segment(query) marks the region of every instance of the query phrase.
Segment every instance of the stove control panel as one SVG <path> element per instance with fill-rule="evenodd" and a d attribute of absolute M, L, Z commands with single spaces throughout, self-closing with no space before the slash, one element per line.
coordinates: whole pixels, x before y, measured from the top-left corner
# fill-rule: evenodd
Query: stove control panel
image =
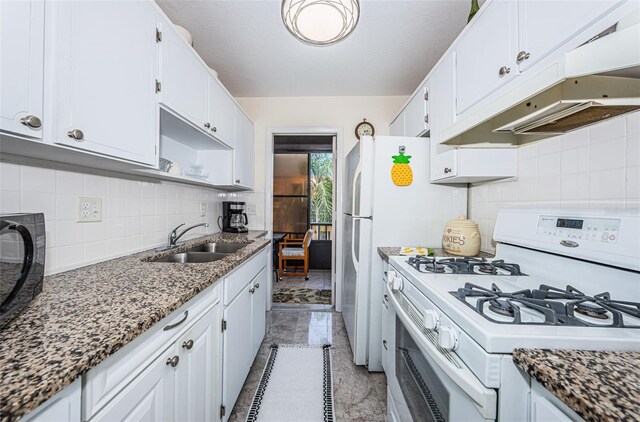
<path fill-rule="evenodd" d="M 547 236 L 551 238 L 556 238 L 567 246 L 578 246 L 579 241 L 587 241 L 611 243 L 617 243 L 620 225 L 620 220 L 612 218 L 592 218 L 553 216 L 540 216 L 538 221 L 537 234 Z"/>

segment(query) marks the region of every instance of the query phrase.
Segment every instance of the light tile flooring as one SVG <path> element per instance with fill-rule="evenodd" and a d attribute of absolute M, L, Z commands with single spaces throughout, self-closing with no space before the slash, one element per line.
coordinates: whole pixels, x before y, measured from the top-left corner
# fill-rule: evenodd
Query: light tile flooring
<path fill-rule="evenodd" d="M 269 346 L 274 343 L 285 344 L 322 344 L 331 343 L 334 347 L 332 354 L 335 414 L 337 421 L 362 422 L 384 421 L 386 414 L 386 376 L 382 373 L 371 373 L 364 367 L 355 365 L 352 361 L 352 353 L 341 314 L 336 312 L 288 310 L 277 310 L 268 313 L 266 335 L 229 420 L 233 422 L 244 421 L 269 353 Z M 269 388 L 286 388 L 286 386 L 269 385 Z"/>
<path fill-rule="evenodd" d="M 305 280 L 304 277 L 290 277 L 284 276 L 281 281 L 274 283 L 274 287 L 287 288 L 301 288 L 324 289 L 331 290 L 331 272 L 328 270 L 310 270 L 308 274 L 309 280 Z"/>

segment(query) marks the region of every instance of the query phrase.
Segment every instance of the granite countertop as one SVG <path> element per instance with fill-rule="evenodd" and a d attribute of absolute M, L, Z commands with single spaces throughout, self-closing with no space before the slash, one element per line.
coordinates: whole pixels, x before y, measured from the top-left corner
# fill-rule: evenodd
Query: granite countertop
<path fill-rule="evenodd" d="M 400 251 L 401 247 L 377 247 L 378 253 L 382 259 L 388 262 L 390 256 L 396 256 L 400 255 Z M 435 256 L 442 257 L 458 257 L 460 256 L 447 253 L 444 249 L 440 248 L 434 248 Z M 492 259 L 495 255 L 481 251 L 477 256 L 482 258 Z"/>
<path fill-rule="evenodd" d="M 247 234 L 219 233 L 191 240 L 169 251 L 157 252 L 150 250 L 45 277 L 42 293 L 0 331 L 0 420 L 5 421 L 19 419 L 53 396 L 118 350 L 269 244 L 272 240 L 263 238 L 267 232 L 253 230 Z M 213 241 L 246 243 L 250 245 L 219 261 L 208 263 L 189 264 L 148 262 L 148 260 L 180 252 L 194 246 Z"/>
<path fill-rule="evenodd" d="M 614 352 L 534 349 L 514 349 L 513 359 L 517 366 L 526 372 L 584 419 L 588 421 L 640 421 L 640 352 Z"/>

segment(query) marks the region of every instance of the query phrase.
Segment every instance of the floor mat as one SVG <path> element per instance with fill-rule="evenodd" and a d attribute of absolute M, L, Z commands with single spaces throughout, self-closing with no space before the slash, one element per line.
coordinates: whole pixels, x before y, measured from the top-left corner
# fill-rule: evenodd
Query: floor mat
<path fill-rule="evenodd" d="M 286 422 L 315 421 L 334 422 L 334 411 L 330 345 L 319 345 L 273 344 L 271 348 L 270 354 L 264 369 L 253 399 L 246 421 L 251 422 Z"/>
<path fill-rule="evenodd" d="M 283 288 L 275 287 L 273 295 L 273 303 L 290 303 L 313 304 L 324 304 L 331 305 L 331 290 L 303 288 Z"/>

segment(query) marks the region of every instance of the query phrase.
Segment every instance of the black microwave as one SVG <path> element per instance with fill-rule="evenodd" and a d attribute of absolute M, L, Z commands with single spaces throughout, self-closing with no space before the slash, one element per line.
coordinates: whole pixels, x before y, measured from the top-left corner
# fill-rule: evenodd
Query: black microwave
<path fill-rule="evenodd" d="M 0 329 L 42 291 L 45 263 L 46 238 L 44 214 L 37 213 L 35 214 L 13 214 L 0 216 Z"/>

